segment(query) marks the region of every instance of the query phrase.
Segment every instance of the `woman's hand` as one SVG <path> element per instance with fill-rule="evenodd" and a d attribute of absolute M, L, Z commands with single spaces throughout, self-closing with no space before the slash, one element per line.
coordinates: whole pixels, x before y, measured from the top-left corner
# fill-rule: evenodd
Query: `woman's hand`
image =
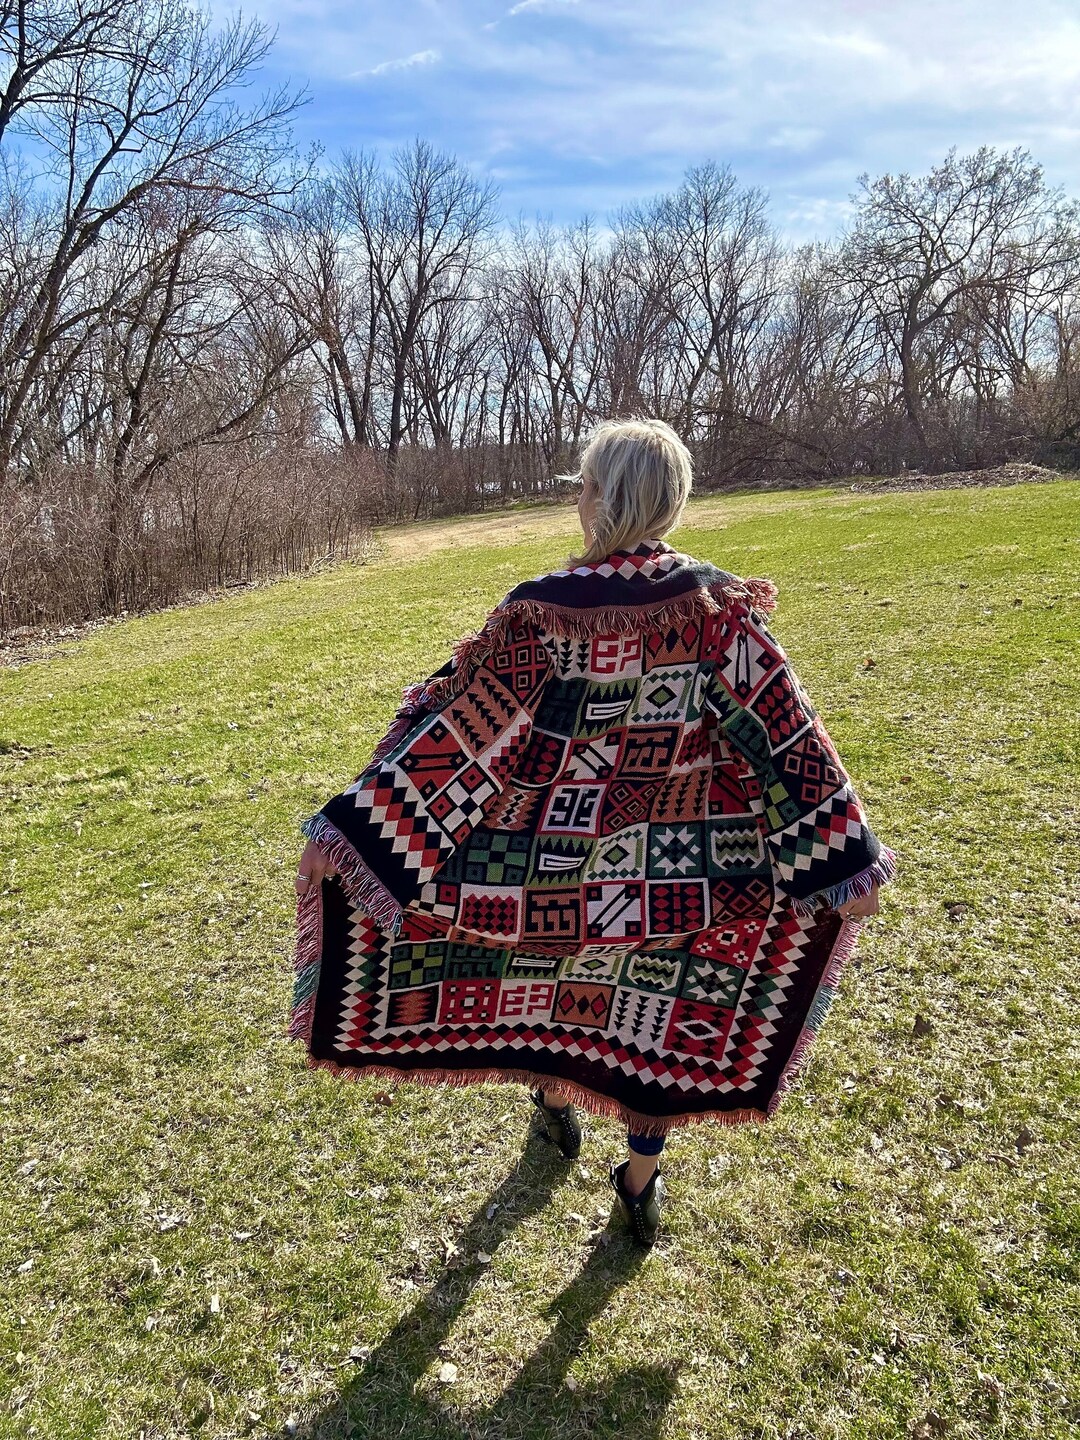
<path fill-rule="evenodd" d="M 868 894 L 844 902 L 836 908 L 845 919 L 856 919 L 867 918 L 879 912 L 878 892 L 879 886 L 875 883 Z"/>
<path fill-rule="evenodd" d="M 306 845 L 302 854 L 294 884 L 297 895 L 302 898 L 319 887 L 324 878 L 333 878 L 337 872 L 336 868 L 316 843 L 309 840 Z"/>

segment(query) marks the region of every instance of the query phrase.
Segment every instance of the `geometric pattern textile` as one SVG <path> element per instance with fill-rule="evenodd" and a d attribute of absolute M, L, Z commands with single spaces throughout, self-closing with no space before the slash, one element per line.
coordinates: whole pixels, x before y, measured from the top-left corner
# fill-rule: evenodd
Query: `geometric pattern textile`
<path fill-rule="evenodd" d="M 660 1134 L 692 1121 L 759 1122 L 771 1117 L 805 1062 L 859 932 L 835 907 L 896 875 L 897 855 L 876 838 L 829 734 L 767 620 L 777 588 L 765 578 L 742 579 L 657 540 L 515 586 L 437 672 L 404 690 L 397 713 L 363 771 L 300 826 L 330 857 L 338 873 L 298 899 L 294 989 L 288 1034 L 305 1044 L 307 1063 L 349 1079 L 371 1074 L 436 1084 L 511 1079 L 568 1091 L 583 1108 L 619 1117 L 638 1132 Z"/>

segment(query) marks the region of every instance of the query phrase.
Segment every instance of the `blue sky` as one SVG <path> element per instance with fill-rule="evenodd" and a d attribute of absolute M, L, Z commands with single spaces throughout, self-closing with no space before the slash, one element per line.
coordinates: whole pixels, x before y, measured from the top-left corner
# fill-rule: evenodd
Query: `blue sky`
<path fill-rule="evenodd" d="M 320 139 L 331 157 L 344 147 L 374 149 L 386 157 L 417 134 L 499 185 L 504 215 L 569 223 L 589 215 L 601 231 L 616 206 L 676 188 L 687 166 L 710 159 L 729 164 L 741 181 L 768 191 L 774 221 L 791 240 L 827 238 L 843 225 L 860 172 L 923 172 L 951 147 L 1024 146 L 1044 165 L 1048 181 L 1080 196 L 1080 3 L 1076 0 L 687 0 L 382 0 L 255 0 L 242 8 L 278 29 L 274 51 L 261 79 L 305 85 L 312 98 L 294 127 L 298 140 Z M 233 8 L 214 0 L 220 15 Z"/>

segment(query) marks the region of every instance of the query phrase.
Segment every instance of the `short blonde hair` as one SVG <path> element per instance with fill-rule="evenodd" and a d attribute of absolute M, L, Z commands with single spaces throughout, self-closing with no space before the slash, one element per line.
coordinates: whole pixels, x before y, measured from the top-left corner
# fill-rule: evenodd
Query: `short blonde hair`
<path fill-rule="evenodd" d="M 679 524 L 692 487 L 692 455 L 674 429 L 664 420 L 640 416 L 604 420 L 593 427 L 586 437 L 577 473 L 556 477 L 563 481 L 592 480 L 596 496 L 591 542 L 585 553 L 568 557 L 568 567 L 595 562 L 620 549 L 633 549 L 645 539 L 660 538 Z"/>

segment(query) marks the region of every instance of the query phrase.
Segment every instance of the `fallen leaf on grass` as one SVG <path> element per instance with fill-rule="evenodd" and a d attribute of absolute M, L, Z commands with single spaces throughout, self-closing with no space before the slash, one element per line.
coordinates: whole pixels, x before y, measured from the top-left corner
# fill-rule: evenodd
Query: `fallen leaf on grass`
<path fill-rule="evenodd" d="M 187 1223 L 187 1217 L 178 1212 L 170 1212 L 162 1211 L 155 1214 L 159 1230 L 165 1232 Z"/>
<path fill-rule="evenodd" d="M 1029 1129 L 1025 1126 L 1017 1134 L 1014 1142 L 1017 1152 L 1022 1155 L 1035 1141 L 1035 1137 Z"/>
<path fill-rule="evenodd" d="M 976 1370 L 976 1378 L 979 1385 L 991 1395 L 994 1400 L 999 1402 L 1005 1398 L 1005 1387 L 995 1376 L 981 1370 Z"/>
<path fill-rule="evenodd" d="M 445 1264 L 449 1265 L 460 1260 L 462 1253 L 459 1246 L 450 1239 L 443 1239 L 443 1260 Z"/>

